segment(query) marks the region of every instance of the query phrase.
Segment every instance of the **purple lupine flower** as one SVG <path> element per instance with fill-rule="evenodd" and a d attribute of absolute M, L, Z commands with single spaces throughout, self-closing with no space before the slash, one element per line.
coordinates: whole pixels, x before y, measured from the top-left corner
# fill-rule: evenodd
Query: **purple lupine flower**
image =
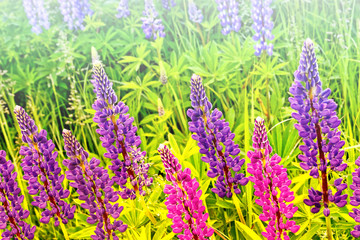
<path fill-rule="evenodd" d="M 201 9 L 198 9 L 196 5 L 193 1 L 189 1 L 188 8 L 189 19 L 193 22 L 196 23 L 201 23 L 203 19 L 203 15 Z"/>
<path fill-rule="evenodd" d="M 171 10 L 172 7 L 176 6 L 176 4 L 174 0 L 162 0 L 162 5 L 165 10 Z"/>
<path fill-rule="evenodd" d="M 70 170 L 66 172 L 67 179 L 71 181 L 70 185 L 75 188 L 76 188 L 79 195 L 79 199 L 85 201 L 80 205 L 84 208 L 89 210 L 90 216 L 86 219 L 89 224 L 97 224 L 95 235 L 90 236 L 95 240 L 106 239 L 112 239 L 116 240 L 120 239 L 116 235 L 116 231 L 123 232 L 127 229 L 127 225 L 123 224 L 122 220 L 117 220 L 124 208 L 117 203 L 114 204 L 119 198 L 113 187 L 114 181 L 110 179 L 108 171 L 102 167 L 99 168 L 100 160 L 93 158 L 89 161 L 88 160 L 89 155 L 83 148 L 70 131 L 65 129 L 63 131 L 64 147 L 69 158 L 64 160 L 63 164 Z M 110 215 L 114 220 L 111 224 Z"/>
<path fill-rule="evenodd" d="M 212 105 L 206 96 L 201 77 L 194 74 L 191 79 L 191 92 L 190 96 L 192 107 L 192 109 L 188 109 L 187 114 L 191 119 L 189 126 L 190 131 L 193 132 L 192 138 L 197 141 L 200 148 L 200 153 L 206 155 L 201 158 L 204 162 L 209 163 L 210 167 L 207 175 L 212 178 L 218 178 L 212 191 L 222 197 L 226 197 L 231 198 L 233 193 L 238 194 L 240 193 L 239 185 L 246 185 L 248 180 L 243 173 L 240 173 L 241 167 L 244 163 L 246 159 L 240 159 L 239 155 L 240 151 L 239 146 L 233 142 L 235 135 L 230 130 L 229 123 L 222 119 L 222 113 L 217 109 L 212 110 Z M 234 170 L 234 177 L 232 174 L 230 170 Z"/>
<path fill-rule="evenodd" d="M 98 125 L 97 133 L 101 135 L 100 139 L 102 142 L 102 146 L 108 151 L 103 155 L 112 160 L 112 164 L 109 168 L 115 173 L 114 181 L 123 189 L 119 192 L 122 198 L 126 199 L 128 198 L 135 199 L 137 191 L 141 195 L 145 195 L 144 187 L 151 185 L 153 180 L 147 173 L 150 165 L 145 163 L 145 158 L 146 152 L 141 151 L 139 147 L 141 143 L 140 137 L 136 135 L 137 127 L 133 125 L 134 119 L 127 114 L 129 107 L 122 102 L 117 100 L 117 96 L 112 88 L 112 84 L 109 80 L 101 63 L 98 59 L 95 49 L 92 49 L 93 53 L 93 80 L 91 81 L 94 86 L 94 91 L 97 97 L 92 107 L 96 112 L 93 119 Z M 129 179 L 133 189 L 128 188 L 126 185 Z M 120 156 L 122 154 L 122 161 Z"/>
<path fill-rule="evenodd" d="M 44 129 L 39 132 L 34 120 L 30 118 L 23 108 L 19 106 L 16 106 L 14 111 L 22 134 L 22 140 L 27 146 L 21 146 L 20 154 L 24 157 L 21 164 L 24 174 L 23 178 L 28 182 L 28 190 L 30 195 L 34 195 L 34 200 L 31 204 L 44 210 L 42 212 L 40 222 L 45 224 L 49 223 L 50 218 L 54 218 L 56 227 L 60 224 L 59 219 L 65 224 L 68 223 L 68 219 L 73 219 L 76 206 L 71 207 L 70 205 L 64 201 L 70 194 L 69 190 L 63 188 L 62 185 L 65 176 L 61 174 L 61 170 L 56 159 L 58 154 L 55 150 L 54 152 L 55 146 L 52 140 L 47 140 L 47 133 Z"/>
<path fill-rule="evenodd" d="M 146 38 L 148 39 L 153 38 L 154 40 L 158 37 L 165 37 L 164 27 L 160 18 L 156 18 L 158 17 L 158 13 L 155 8 L 155 6 L 152 0 L 145 0 L 145 9 L 143 12 L 144 17 L 141 18 L 142 22 L 143 22 L 142 27 Z"/>
<path fill-rule="evenodd" d="M 254 41 L 260 42 L 254 46 L 255 50 L 255 55 L 260 57 L 262 51 L 266 51 L 270 57 L 273 53 L 273 44 L 266 42 L 275 39 L 271 32 L 273 28 L 274 24 L 271 20 L 271 16 L 273 11 L 270 7 L 272 0 L 252 0 L 252 18 L 254 22 L 252 26 L 255 31 L 255 35 L 253 37 Z"/>
<path fill-rule="evenodd" d="M 2 239 L 33 239 L 36 226 L 31 227 L 30 225 L 24 221 L 29 215 L 29 211 L 22 208 L 21 204 L 24 199 L 24 195 L 19 195 L 21 191 L 16 182 L 17 173 L 12 171 L 15 169 L 13 164 L 10 160 L 6 161 L 6 152 L 0 149 L 0 217 L 0 229 L 3 229 Z M 9 224 L 11 230 L 6 229 Z"/>
<path fill-rule="evenodd" d="M 249 177 L 249 180 L 254 183 L 255 190 L 254 195 L 260 198 L 254 201 L 263 208 L 263 213 L 259 215 L 260 220 L 270 222 L 266 228 L 266 232 L 262 232 L 262 235 L 267 239 L 281 239 L 288 240 L 290 239 L 286 231 L 289 230 L 295 234 L 301 226 L 296 225 L 295 221 L 289 220 L 298 209 L 292 202 L 295 198 L 293 192 L 288 188 L 292 181 L 288 179 L 287 170 L 281 165 L 279 165 L 281 158 L 276 154 L 271 157 L 272 149 L 268 141 L 267 134 L 263 119 L 258 117 L 255 121 L 253 140 L 253 145 L 254 151 L 249 151 L 247 155 L 251 161 L 248 165 L 248 172 L 253 175 Z"/>
<path fill-rule="evenodd" d="M 326 217 L 330 214 L 329 203 L 333 202 L 339 207 L 345 206 L 347 202 L 347 194 L 342 195 L 342 191 L 347 188 L 347 184 L 341 184 L 342 179 L 335 180 L 335 186 L 337 191 L 334 195 L 328 186 L 328 170 L 339 171 L 344 171 L 348 165 L 343 162 L 344 151 L 340 149 L 344 146 L 345 142 L 340 139 L 341 132 L 338 128 L 341 122 L 336 113 L 337 104 L 333 100 L 328 98 L 331 92 L 329 89 L 322 90 L 322 84 L 319 77 L 317 62 L 313 42 L 309 39 L 305 40 L 300 60 L 299 68 L 294 73 L 295 78 L 294 82 L 290 88 L 290 93 L 294 96 L 289 98 L 292 107 L 296 112 L 292 113 L 292 117 L 299 122 L 295 126 L 304 144 L 298 148 L 304 153 L 298 157 L 301 161 L 300 166 L 305 170 L 310 170 L 310 175 L 315 178 L 319 178 L 321 173 L 321 191 L 313 189 L 309 189 L 309 199 L 304 200 L 305 205 L 312 206 L 311 212 L 318 213 L 323 204 L 324 208 L 323 212 Z"/>
<path fill-rule="evenodd" d="M 216 0 L 217 6 L 219 13 L 218 17 L 219 17 L 222 28 L 222 34 L 225 35 L 229 34 L 232 31 L 238 32 L 240 30 L 241 26 L 241 19 L 239 15 L 239 3 L 235 0 Z"/>
<path fill-rule="evenodd" d="M 171 219 L 173 223 L 172 228 L 174 233 L 178 234 L 177 237 L 182 240 L 192 239 L 199 240 L 208 239 L 213 235 L 214 229 L 207 226 L 206 222 L 209 215 L 208 213 L 204 213 L 205 207 L 200 199 L 202 192 L 201 190 L 196 190 L 199 188 L 199 184 L 195 178 L 191 179 L 191 170 L 187 167 L 183 172 L 181 166 L 178 160 L 165 145 L 160 145 L 158 149 L 165 168 L 166 178 L 171 184 L 165 185 L 164 193 L 168 195 L 166 199 L 165 204 L 169 212 L 167 216 Z"/>
<path fill-rule="evenodd" d="M 350 190 L 351 188 L 354 192 L 353 191 L 353 196 L 350 197 L 350 204 L 355 207 L 360 205 L 360 157 L 355 161 L 355 163 L 359 168 L 355 169 L 355 170 L 352 174 L 352 178 L 353 182 L 351 186 L 350 184 Z M 360 223 L 360 210 L 356 208 L 353 208 L 353 212 L 350 212 L 349 215 L 358 223 Z M 353 231 L 351 231 L 351 235 L 355 238 L 359 238 L 360 236 L 360 225 L 356 225 Z"/>
<path fill-rule="evenodd" d="M 23 3 L 24 9 L 29 20 L 29 22 L 32 26 L 32 32 L 38 34 L 42 33 L 42 26 L 45 30 L 50 28 L 50 23 L 48 17 L 47 11 L 44 7 L 44 1 L 42 0 L 23 0 Z"/>
<path fill-rule="evenodd" d="M 90 2 L 87 0 L 58 0 L 58 1 L 60 5 L 60 10 L 64 18 L 64 22 L 67 23 L 69 29 L 72 30 L 78 30 L 76 29 L 84 30 L 84 27 L 85 28 L 83 24 L 84 20 L 87 15 L 92 16 L 93 12 L 90 7 Z"/>
<path fill-rule="evenodd" d="M 120 0 L 117 10 L 118 10 L 118 12 L 116 16 L 118 18 L 126 18 L 130 16 L 130 12 L 128 4 L 128 0 Z"/>

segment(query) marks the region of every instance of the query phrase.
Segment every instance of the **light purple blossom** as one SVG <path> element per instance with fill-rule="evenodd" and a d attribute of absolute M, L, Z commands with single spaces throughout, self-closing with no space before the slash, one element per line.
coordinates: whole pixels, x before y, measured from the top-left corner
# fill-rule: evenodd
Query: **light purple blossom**
<path fill-rule="evenodd" d="M 29 22 L 32 26 L 32 32 L 38 34 L 42 33 L 42 28 L 47 29 L 51 28 L 50 27 L 50 23 L 48 18 L 48 14 L 45 8 L 44 7 L 44 1 L 42 0 L 23 0 L 23 3 L 24 9 L 29 20 Z"/>
<path fill-rule="evenodd" d="M 93 12 L 90 7 L 90 3 L 89 0 L 58 0 L 58 1 L 60 5 L 60 10 L 64 18 L 64 22 L 67 23 L 69 29 L 72 30 L 78 30 L 76 29 L 84 30 L 84 27 L 85 28 L 83 24 L 84 20 L 87 15 L 92 16 Z"/>
<path fill-rule="evenodd" d="M 153 2 L 153 0 L 145 0 L 145 9 L 143 12 L 143 16 L 141 19 L 143 23 L 142 28 L 147 39 L 153 38 L 154 40 L 158 37 L 165 37 L 164 27 L 160 18 L 158 18 L 158 13 L 155 8 L 155 6 Z"/>
<path fill-rule="evenodd" d="M 222 28 L 222 34 L 225 35 L 229 34 L 232 31 L 238 32 L 240 30 L 241 26 L 241 19 L 239 15 L 239 3 L 235 0 L 215 0 L 217 4 L 219 13 L 218 17 L 219 17 Z"/>
<path fill-rule="evenodd" d="M 201 23 L 203 19 L 203 15 L 201 9 L 199 9 L 193 1 L 189 1 L 188 6 L 188 10 L 189 18 L 192 22 L 197 23 Z"/>
<path fill-rule="evenodd" d="M 118 18 L 126 18 L 130 16 L 130 12 L 128 4 L 128 0 L 120 0 L 117 10 L 118 10 L 118 12 L 116 16 Z"/>

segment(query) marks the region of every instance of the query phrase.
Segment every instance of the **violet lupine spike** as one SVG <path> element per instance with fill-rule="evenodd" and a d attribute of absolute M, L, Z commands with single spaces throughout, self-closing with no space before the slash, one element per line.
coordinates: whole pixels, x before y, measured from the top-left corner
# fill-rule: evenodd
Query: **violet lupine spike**
<path fill-rule="evenodd" d="M 340 150 L 346 143 L 340 139 L 341 132 L 338 128 L 341 122 L 336 113 L 337 104 L 333 100 L 328 98 L 331 92 L 329 89 L 322 90 L 322 84 L 319 77 L 317 62 L 314 49 L 314 43 L 309 39 L 305 40 L 300 60 L 299 68 L 294 73 L 295 78 L 294 82 L 290 88 L 290 93 L 294 96 L 289 98 L 291 106 L 296 112 L 292 113 L 292 117 L 299 122 L 295 125 L 304 144 L 298 148 L 304 153 L 298 156 L 301 161 L 300 166 L 305 170 L 309 170 L 312 177 L 317 178 L 321 177 L 321 191 L 313 189 L 309 189 L 309 199 L 304 200 L 305 205 L 312 206 L 311 212 L 315 213 L 319 212 L 322 206 L 324 206 L 323 214 L 328 217 L 330 213 L 329 206 L 330 202 L 334 203 L 339 207 L 344 207 L 347 203 L 347 194 L 342 194 L 342 191 L 347 188 L 347 184 L 341 184 L 342 179 L 335 180 L 335 186 L 337 190 L 335 194 L 329 189 L 328 170 L 338 171 L 340 172 L 346 170 L 347 164 L 343 162 L 344 150 Z"/>
<path fill-rule="evenodd" d="M 45 8 L 44 7 L 44 1 L 42 0 L 23 0 L 23 6 L 30 24 L 32 25 L 32 32 L 38 34 L 42 33 L 42 28 L 47 29 L 51 28 L 50 27 L 50 23 L 48 18 L 48 14 Z"/>
<path fill-rule="evenodd" d="M 271 32 L 274 26 L 273 21 L 272 23 L 271 16 L 273 11 L 270 7 L 272 0 L 252 0 L 252 18 L 254 22 L 252 26 L 255 31 L 255 35 L 253 37 L 254 41 L 259 42 L 254 47 L 256 56 L 261 56 L 262 51 L 266 51 L 270 57 L 273 53 L 273 44 L 267 42 L 275 39 Z"/>
<path fill-rule="evenodd" d="M 253 175 L 249 177 L 249 180 L 254 183 L 255 190 L 254 195 L 260 198 L 254 201 L 263 208 L 263 213 L 259 215 L 260 220 L 270 222 L 266 228 L 266 232 L 262 232 L 262 235 L 267 239 L 279 239 L 290 240 L 287 231 L 295 233 L 299 230 L 300 226 L 296 225 L 295 221 L 290 220 L 298 209 L 292 202 L 295 198 L 293 192 L 288 188 L 292 181 L 288 179 L 287 170 L 280 164 L 281 158 L 276 154 L 271 157 L 272 149 L 268 141 L 267 134 L 263 119 L 259 117 L 255 120 L 254 134 L 252 138 L 254 151 L 249 151 L 247 154 L 251 161 L 248 165 L 248 172 Z"/>
<path fill-rule="evenodd" d="M 172 10 L 170 9 L 176 6 L 176 4 L 174 0 L 173 0 L 162 0 L 162 5 L 165 10 Z"/>
<path fill-rule="evenodd" d="M 145 0 L 145 9 L 143 12 L 143 16 L 141 19 L 143 23 L 142 28 L 146 38 L 148 39 L 153 38 L 154 40 L 158 37 L 165 37 L 164 27 L 160 18 L 158 18 L 158 13 L 155 8 L 155 6 L 153 2 L 153 0 Z"/>
<path fill-rule="evenodd" d="M 238 32 L 240 30 L 241 26 L 241 19 L 239 15 L 239 3 L 235 0 L 215 0 L 217 4 L 219 13 L 218 17 L 219 17 L 222 28 L 222 34 L 225 35 L 229 34 L 232 31 Z"/>
<path fill-rule="evenodd" d="M 36 226 L 31 227 L 30 225 L 24 221 L 29 215 L 29 211 L 23 209 L 21 205 L 25 197 L 19 193 L 22 193 L 16 181 L 17 173 L 12 171 L 15 169 L 13 164 L 10 160 L 6 161 L 6 152 L 0 149 L 0 217 L 0 227 L 3 231 L 1 235 L 3 239 L 33 239 Z M 8 225 L 11 230 L 6 229 Z"/>
<path fill-rule="evenodd" d="M 243 173 L 240 173 L 241 168 L 245 161 L 245 159 L 240 159 L 239 155 L 240 151 L 239 146 L 233 142 L 235 135 L 230 130 L 229 123 L 222 119 L 222 112 L 217 109 L 212 110 L 212 105 L 206 96 L 201 77 L 194 74 L 191 79 L 191 92 L 190 96 L 192 108 L 188 109 L 187 114 L 191 120 L 189 123 L 189 130 L 194 133 L 191 137 L 197 141 L 200 148 L 200 153 L 206 156 L 201 157 L 202 161 L 209 163 L 210 167 L 207 175 L 212 178 L 217 178 L 215 185 L 212 191 L 222 198 L 225 197 L 231 198 L 233 193 L 237 194 L 241 193 L 239 185 L 245 186 L 248 182 L 248 180 Z M 231 169 L 234 173 L 234 176 L 231 171 Z"/>
<path fill-rule="evenodd" d="M 130 12 L 128 4 L 128 0 L 120 0 L 117 10 L 118 10 L 118 12 L 116 16 L 118 18 L 126 18 L 130 16 Z"/>
<path fill-rule="evenodd" d="M 98 125 L 97 133 L 101 135 L 100 140 L 102 141 L 102 145 L 107 151 L 104 156 L 112 160 L 112 164 L 109 168 L 115 173 L 114 181 L 121 187 L 122 191 L 119 192 L 123 199 L 135 199 L 137 192 L 141 195 L 145 195 L 144 188 L 150 186 L 153 180 L 148 174 L 149 164 L 145 163 L 146 152 L 140 149 L 141 142 L 140 137 L 136 135 L 137 127 L 133 125 L 134 119 L 127 114 L 129 107 L 120 101 L 118 102 L 115 93 L 102 65 L 98 58 L 95 50 L 93 47 L 93 78 L 92 82 L 97 98 L 93 104 L 93 108 L 96 112 L 93 119 Z M 132 185 L 132 189 L 126 186 L 128 182 Z"/>
<path fill-rule="evenodd" d="M 192 22 L 197 23 L 201 23 L 203 19 L 203 15 L 201 9 L 199 9 L 193 1 L 189 1 L 188 6 L 188 12 L 189 18 Z"/>
<path fill-rule="evenodd" d="M 54 152 L 55 146 L 52 140 L 47 140 L 47 133 L 44 129 L 39 132 L 34 120 L 30 118 L 23 108 L 17 105 L 14 110 L 22 135 L 22 141 L 28 146 L 21 146 L 20 154 L 24 157 L 22 161 L 21 166 L 24 172 L 24 180 L 28 181 L 28 190 L 30 195 L 34 195 L 34 200 L 31 204 L 43 210 L 41 214 L 42 218 L 39 221 L 45 224 L 49 223 L 50 219 L 54 218 L 55 222 L 55 226 L 59 226 L 61 218 L 62 224 L 67 224 L 69 219 L 73 219 L 76 206 L 71 207 L 70 205 L 64 201 L 70 194 L 69 190 L 63 188 L 62 183 L 65 177 L 65 176 L 61 174 L 61 170 L 56 159 L 58 154 L 55 150 Z"/>
<path fill-rule="evenodd" d="M 168 210 L 168 218 L 172 219 L 173 224 L 172 227 L 174 233 L 176 233 L 178 238 L 184 240 L 190 239 L 199 240 L 209 239 L 214 234 L 214 229 L 207 226 L 206 222 L 208 218 L 208 213 L 204 213 L 205 207 L 200 199 L 202 192 L 201 190 L 196 190 L 199 188 L 199 184 L 195 178 L 191 179 L 191 170 L 187 168 L 183 172 L 181 166 L 178 160 L 165 145 L 160 145 L 158 149 L 165 168 L 166 178 L 171 184 L 165 185 L 164 193 L 168 195 L 165 202 Z"/>
<path fill-rule="evenodd" d="M 113 188 L 114 181 L 110 179 L 108 171 L 102 167 L 99 168 L 100 160 L 93 158 L 89 161 L 88 160 L 89 155 L 83 148 L 70 131 L 65 129 L 63 131 L 64 147 L 69 158 L 64 160 L 63 164 L 70 170 L 66 172 L 67 179 L 70 181 L 70 186 L 76 188 L 79 195 L 79 199 L 85 201 L 80 205 L 84 208 L 89 210 L 90 215 L 87 219 L 88 224 L 97 224 L 95 235 L 90 236 L 95 240 L 108 239 L 118 240 L 119 239 L 116 235 L 116 231 L 122 232 L 126 231 L 127 227 L 121 220 L 117 220 L 124 208 L 117 203 L 115 203 L 119 198 L 117 193 Z M 111 221 L 110 216 L 115 220 Z"/>
<path fill-rule="evenodd" d="M 85 28 L 83 24 L 84 20 L 87 15 L 92 16 L 93 12 L 90 7 L 90 2 L 87 0 L 58 0 L 58 1 L 60 5 L 60 10 L 63 16 L 64 22 L 69 26 L 67 27 L 71 30 L 79 30 L 77 29 L 84 30 L 84 27 Z"/>
<path fill-rule="evenodd" d="M 353 191 L 353 196 L 350 197 L 350 204 L 355 207 L 356 207 L 360 205 L 360 156 L 354 163 L 358 166 L 352 174 L 352 178 L 353 182 L 351 186 L 350 184 L 350 190 L 351 188 L 354 192 Z M 360 223 L 360 210 L 356 208 L 352 208 L 353 212 L 350 212 L 349 215 L 358 223 Z M 360 236 L 360 225 L 356 225 L 353 231 L 351 231 L 351 235 L 355 238 L 359 238 Z"/>

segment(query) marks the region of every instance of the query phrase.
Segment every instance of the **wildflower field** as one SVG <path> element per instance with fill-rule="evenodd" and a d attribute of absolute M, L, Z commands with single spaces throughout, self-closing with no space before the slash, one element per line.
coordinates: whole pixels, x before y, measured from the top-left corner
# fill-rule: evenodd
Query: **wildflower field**
<path fill-rule="evenodd" d="M 358 239 L 360 233 L 360 0 L 89 0 L 1 0 L 0 6 L 0 239 L 26 239 L 163 240 L 177 239 L 184 240 L 261 240 Z"/>

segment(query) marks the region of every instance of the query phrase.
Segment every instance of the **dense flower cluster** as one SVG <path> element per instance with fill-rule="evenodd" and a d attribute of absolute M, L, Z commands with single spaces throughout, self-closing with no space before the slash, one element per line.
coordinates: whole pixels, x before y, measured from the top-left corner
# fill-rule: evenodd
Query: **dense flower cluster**
<path fill-rule="evenodd" d="M 212 105 L 206 96 L 201 77 L 194 74 L 191 79 L 191 94 L 190 94 L 192 109 L 188 109 L 187 114 L 190 119 L 189 126 L 190 131 L 194 133 L 192 136 L 194 140 L 198 141 L 198 145 L 200 148 L 200 153 L 205 154 L 201 159 L 210 165 L 210 168 L 207 175 L 212 178 L 218 178 L 212 191 L 222 197 L 226 197 L 231 198 L 233 193 L 239 194 L 240 190 L 239 185 L 246 185 L 248 180 L 240 170 L 245 161 L 238 156 L 240 152 L 239 146 L 233 142 L 235 135 L 230 130 L 229 123 L 222 119 L 221 120 L 222 114 L 217 108 L 211 111 Z M 231 169 L 236 173 L 232 177 Z"/>
<path fill-rule="evenodd" d="M 47 140 L 47 133 L 44 129 L 39 132 L 34 120 L 30 118 L 23 108 L 19 106 L 16 106 L 14 112 L 21 130 L 22 136 L 22 141 L 29 146 L 21 146 L 20 154 L 24 157 L 22 161 L 21 166 L 24 172 L 24 178 L 28 183 L 28 191 L 30 195 L 34 195 L 34 201 L 30 204 L 44 210 L 42 212 L 40 222 L 47 224 L 50 220 L 50 218 L 54 217 L 56 227 L 60 224 L 59 220 L 61 219 L 62 223 L 66 224 L 69 219 L 74 219 L 75 206 L 72 207 L 62 199 L 66 199 L 70 193 L 68 189 L 63 189 L 62 184 L 65 177 L 60 174 L 61 170 L 56 159 L 59 154 L 54 150 L 55 146 L 51 140 Z"/>
<path fill-rule="evenodd" d="M 165 204 L 169 212 L 167 216 L 171 219 L 173 223 L 172 228 L 174 233 L 178 234 L 178 238 L 182 240 L 188 240 L 195 239 L 199 240 L 208 239 L 213 235 L 214 230 L 208 227 L 206 223 L 208 217 L 208 213 L 204 213 L 205 209 L 203 203 L 200 199 L 202 192 L 201 190 L 196 190 L 199 188 L 199 184 L 195 178 L 191 179 L 191 172 L 188 168 L 183 171 L 181 166 L 178 160 L 165 145 L 160 145 L 158 150 L 165 168 L 166 178 L 172 185 L 165 185 L 164 193 L 168 195 L 166 199 Z"/>
<path fill-rule="evenodd" d="M 165 10 L 171 10 L 172 7 L 176 6 L 176 4 L 174 0 L 162 0 L 162 5 Z"/>
<path fill-rule="evenodd" d="M 44 1 L 42 0 L 23 0 L 23 6 L 30 24 L 32 25 L 32 32 L 38 34 L 42 33 L 42 27 L 46 29 L 50 29 L 50 23 L 48 18 L 48 14 L 45 8 L 44 7 Z"/>
<path fill-rule="evenodd" d="M 143 22 L 142 27 L 146 38 L 148 39 L 153 38 L 154 40 L 158 37 L 165 37 L 164 27 L 160 18 L 158 18 L 158 13 L 155 8 L 155 6 L 153 2 L 153 0 L 145 0 L 145 9 L 143 12 L 144 17 L 141 18 L 142 22 Z"/>
<path fill-rule="evenodd" d="M 130 12 L 128 4 L 128 0 L 120 0 L 117 10 L 118 10 L 118 12 L 116 16 L 118 18 L 126 18 L 130 16 Z"/>
<path fill-rule="evenodd" d="M 197 23 L 201 23 L 203 19 L 203 15 L 201 9 L 198 9 L 196 5 L 193 1 L 189 1 L 188 6 L 188 10 L 189 18 L 192 22 Z"/>
<path fill-rule="evenodd" d="M 272 0 L 252 0 L 252 18 L 254 22 L 252 26 L 255 31 L 255 36 L 254 34 L 253 39 L 259 43 L 255 45 L 255 55 L 260 57 L 262 51 L 266 51 L 270 57 L 273 53 L 273 44 L 266 42 L 273 40 L 274 37 L 271 32 L 274 26 L 271 20 L 271 16 L 273 11 L 270 7 Z"/>
<path fill-rule="evenodd" d="M 354 192 L 353 191 L 353 196 L 350 197 L 350 204 L 353 206 L 358 206 L 360 205 L 360 156 L 355 162 L 355 163 L 359 168 L 355 169 L 356 170 L 352 173 L 353 179 L 352 177 L 353 183 L 350 187 Z M 353 208 L 353 212 L 350 212 L 349 215 L 358 223 L 360 223 L 360 210 L 355 208 Z M 353 237 L 357 238 L 360 237 L 360 225 L 357 225 L 351 233 Z"/>
<path fill-rule="evenodd" d="M 248 172 L 253 175 L 249 177 L 249 180 L 253 182 L 255 190 L 254 195 L 260 198 L 254 201 L 263 208 L 263 213 L 258 216 L 263 221 L 269 221 L 266 231 L 262 233 L 265 238 L 269 240 L 281 239 L 288 240 L 290 239 L 286 231 L 289 230 L 294 233 L 298 231 L 300 227 L 295 222 L 290 220 L 298 208 L 291 202 L 295 199 L 293 192 L 290 191 L 289 186 L 292 181 L 288 179 L 287 170 L 283 166 L 279 165 L 281 158 L 276 154 L 270 157 L 272 150 L 268 140 L 263 118 L 258 117 L 255 121 L 253 140 L 253 145 L 254 151 L 249 151 L 247 154 L 251 161 L 248 165 Z"/>
<path fill-rule="evenodd" d="M 21 191 L 16 182 L 17 173 L 12 171 L 15 169 L 13 164 L 10 160 L 6 161 L 6 152 L 0 149 L 0 229 L 4 229 L 1 235 L 3 239 L 33 239 L 36 228 L 35 226 L 32 227 L 27 223 L 22 220 L 25 219 L 29 216 L 29 211 L 23 209 L 21 205 L 24 199 L 24 195 L 19 195 Z M 9 225 L 11 230 L 6 229 Z"/>
<path fill-rule="evenodd" d="M 102 146 L 108 151 L 103 155 L 112 160 L 112 164 L 109 168 L 115 173 L 114 181 L 121 186 L 122 190 L 120 193 L 122 198 L 128 198 L 135 199 L 137 190 L 141 195 L 145 195 L 144 187 L 152 184 L 153 179 L 147 175 L 149 164 L 144 163 L 146 152 L 141 151 L 139 147 L 141 143 L 140 137 L 136 135 L 137 127 L 133 125 L 134 119 L 127 114 L 129 107 L 120 101 L 117 101 L 117 97 L 101 63 L 96 57 L 94 57 L 96 50 L 93 50 L 93 78 L 92 82 L 97 98 L 93 104 L 93 108 L 96 112 L 93 119 L 98 125 L 97 133 L 101 135 L 100 139 L 102 142 Z M 131 189 L 126 186 L 129 179 L 133 189 Z M 120 160 L 119 155 L 122 155 L 123 160 Z"/>
<path fill-rule="evenodd" d="M 83 31 L 84 27 L 83 23 L 86 16 L 89 15 L 91 16 L 93 13 L 90 7 L 90 3 L 89 0 L 58 0 L 60 5 L 60 10 L 64 18 L 64 22 L 67 23 L 69 29 L 71 30 L 75 30 L 79 29 Z"/>
<path fill-rule="evenodd" d="M 67 179 L 71 181 L 70 185 L 76 189 L 80 200 L 86 201 L 81 204 L 82 207 L 89 210 L 90 215 L 87 219 L 88 224 L 93 224 L 97 223 L 97 227 L 95 231 L 96 235 L 91 236 L 93 240 L 110 239 L 118 240 L 119 239 L 116 235 L 116 231 L 124 232 L 128 227 L 120 220 L 116 220 L 120 215 L 123 209 L 118 203 L 114 204 L 119 198 L 113 187 L 114 181 L 110 179 L 108 171 L 102 167 L 99 168 L 100 160 L 93 158 L 88 162 L 88 158 L 89 154 L 85 151 L 69 130 L 64 130 L 63 135 L 66 153 L 69 158 L 64 160 L 63 164 L 70 170 L 66 172 Z M 115 219 L 112 224 L 110 220 L 110 216 Z"/>
<path fill-rule="evenodd" d="M 229 34 L 232 31 L 238 32 L 240 30 L 241 26 L 241 19 L 239 15 L 239 3 L 235 0 L 216 0 L 217 6 L 219 13 L 218 17 L 219 17 L 221 25 L 222 25 L 222 34 L 225 35 Z"/>
<path fill-rule="evenodd" d="M 310 175 L 316 178 L 321 177 L 321 191 L 318 191 L 313 188 L 309 190 L 309 198 L 304 201 L 306 205 L 313 206 L 311 212 L 318 213 L 323 203 L 324 209 L 324 216 L 330 215 L 329 202 L 335 203 L 338 207 L 342 207 L 346 205 L 347 194 L 342 195 L 342 191 L 348 187 L 346 183 L 341 184 L 342 178 L 334 181 L 337 191 L 334 195 L 329 188 L 327 170 L 342 171 L 346 169 L 347 165 L 343 161 L 344 151 L 340 149 L 344 146 L 345 142 L 340 140 L 341 133 L 338 127 L 342 121 L 336 115 L 337 104 L 333 100 L 328 98 L 331 92 L 329 89 L 322 90 L 322 84 L 319 77 L 317 62 L 315 54 L 313 42 L 308 38 L 304 44 L 301 56 L 299 67 L 294 73 L 295 79 L 289 91 L 294 96 L 289 98 L 292 108 L 296 111 L 291 116 L 299 122 L 295 126 L 304 144 L 299 147 L 303 154 L 298 157 L 303 162 L 299 165 L 305 170 L 310 170 Z"/>

